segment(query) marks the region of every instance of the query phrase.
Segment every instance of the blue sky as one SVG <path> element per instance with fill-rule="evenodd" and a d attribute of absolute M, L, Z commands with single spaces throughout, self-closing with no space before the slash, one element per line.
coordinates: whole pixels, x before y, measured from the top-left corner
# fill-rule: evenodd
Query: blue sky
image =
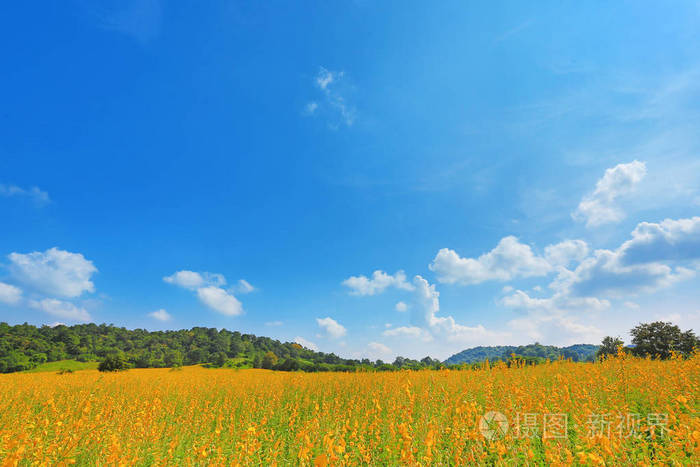
<path fill-rule="evenodd" d="M 661 319 L 700 329 L 700 67 L 700 6 L 695 2 L 676 2 L 672 8 L 657 2 L 320 2 L 200 2 L 130 1 L 122 2 L 66 2 L 37 6 L 18 2 L 1 6 L 0 48 L 4 66 L 0 79 L 0 321 L 40 324 L 94 322 L 155 329 L 213 326 L 274 337 L 350 357 L 445 356 L 474 345 L 595 343 L 608 334 L 623 336 L 639 322 Z"/>

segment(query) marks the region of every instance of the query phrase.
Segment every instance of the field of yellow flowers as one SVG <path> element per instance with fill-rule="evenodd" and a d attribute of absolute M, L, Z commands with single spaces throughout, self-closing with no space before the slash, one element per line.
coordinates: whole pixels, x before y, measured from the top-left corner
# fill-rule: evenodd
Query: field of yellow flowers
<path fill-rule="evenodd" d="M 105 374 L 89 370 L 64 375 L 45 373 L 0 375 L 0 465 L 357 465 L 550 465 L 698 465 L 700 461 L 700 356 L 685 360 L 654 361 L 624 357 L 593 364 L 559 361 L 537 366 L 509 368 L 503 363 L 477 370 L 406 371 L 390 373 L 288 373 L 263 370 L 235 370 L 188 367 L 181 370 L 147 369 Z"/>

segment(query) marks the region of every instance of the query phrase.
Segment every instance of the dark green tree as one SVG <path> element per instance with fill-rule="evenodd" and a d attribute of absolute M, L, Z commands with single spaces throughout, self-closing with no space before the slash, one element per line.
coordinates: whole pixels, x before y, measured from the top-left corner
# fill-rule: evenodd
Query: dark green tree
<path fill-rule="evenodd" d="M 596 358 L 600 358 L 606 356 L 612 355 L 616 355 L 618 351 L 618 348 L 624 345 L 624 342 L 618 337 L 606 336 L 602 341 L 601 345 L 596 354 Z"/>
<path fill-rule="evenodd" d="M 115 353 L 107 356 L 100 362 L 98 366 L 98 370 L 102 372 L 109 372 L 126 370 L 128 366 L 126 359 L 124 355 L 120 353 Z"/>
<path fill-rule="evenodd" d="M 687 356 L 691 354 L 694 348 L 698 347 L 699 343 L 698 339 L 691 330 L 682 333 L 679 327 L 669 322 L 664 322 L 659 321 L 651 323 L 644 323 L 637 326 L 631 330 L 633 348 L 632 351 L 634 355 L 645 357 L 650 356 L 653 358 L 666 359 L 670 358 L 673 351 Z"/>
<path fill-rule="evenodd" d="M 212 355 L 211 364 L 216 367 L 223 367 L 226 363 L 228 358 L 225 352 L 221 351 L 220 351 Z"/>
<path fill-rule="evenodd" d="M 269 351 L 267 352 L 266 352 L 262 359 L 261 366 L 262 368 L 267 369 L 271 369 L 277 364 L 278 358 L 273 352 Z"/>

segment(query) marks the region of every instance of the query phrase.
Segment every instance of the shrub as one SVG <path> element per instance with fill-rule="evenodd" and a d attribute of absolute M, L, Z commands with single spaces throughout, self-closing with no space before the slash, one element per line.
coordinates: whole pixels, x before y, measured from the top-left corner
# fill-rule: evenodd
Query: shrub
<path fill-rule="evenodd" d="M 128 367 L 126 360 L 124 356 L 120 354 L 112 354 L 107 356 L 106 356 L 104 360 L 99 363 L 98 370 L 102 372 L 113 371 L 119 371 L 126 370 Z"/>

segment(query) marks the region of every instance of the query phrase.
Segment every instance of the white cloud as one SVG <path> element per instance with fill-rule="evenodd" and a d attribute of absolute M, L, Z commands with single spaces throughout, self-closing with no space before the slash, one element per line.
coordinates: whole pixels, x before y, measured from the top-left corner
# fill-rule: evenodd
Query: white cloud
<path fill-rule="evenodd" d="M 315 351 L 319 351 L 318 346 L 314 343 L 308 340 L 303 338 L 303 337 L 298 336 L 294 338 L 294 342 L 306 348 Z"/>
<path fill-rule="evenodd" d="M 195 290 L 202 287 L 211 286 L 219 287 L 225 285 L 226 283 L 225 277 L 221 274 L 205 272 L 200 273 L 187 270 L 180 270 L 170 276 L 163 277 L 163 280 L 167 283 L 179 286 L 191 290 Z"/>
<path fill-rule="evenodd" d="M 368 359 L 375 360 L 380 359 L 385 360 L 390 359 L 394 353 L 391 348 L 381 343 L 377 342 L 370 342 L 367 346 L 367 348 L 364 354 Z"/>
<path fill-rule="evenodd" d="M 618 222 L 625 217 L 625 213 L 617 206 L 616 202 L 620 197 L 631 193 L 646 175 L 646 164 L 636 160 L 626 164 L 619 164 L 612 168 L 607 169 L 604 175 L 597 183 L 593 193 L 584 197 L 572 216 L 576 221 L 586 222 L 586 227 L 594 227 L 608 223 Z"/>
<path fill-rule="evenodd" d="M 54 247 L 44 252 L 34 252 L 27 254 L 11 253 L 8 257 L 10 261 L 10 271 L 17 280 L 46 294 L 70 298 L 79 296 L 84 292 L 91 292 L 95 290 L 91 277 L 98 270 L 91 261 L 85 259 L 82 254 L 65 251 Z"/>
<path fill-rule="evenodd" d="M 222 314 L 230 316 L 236 316 L 242 314 L 243 310 L 241 302 L 235 297 L 220 287 L 212 286 L 208 286 L 197 289 L 197 295 L 200 301 L 213 310 Z"/>
<path fill-rule="evenodd" d="M 21 289 L 12 285 L 0 282 L 0 302 L 6 304 L 13 305 L 19 303 L 22 295 Z"/>
<path fill-rule="evenodd" d="M 396 272 L 393 276 L 386 273 L 380 270 L 375 270 L 371 279 L 363 275 L 357 276 L 352 276 L 341 283 L 350 289 L 350 294 L 363 296 L 368 295 L 373 295 L 381 293 L 389 287 L 394 287 L 405 290 L 413 290 L 413 286 L 406 281 L 406 276 L 404 272 L 400 270 Z"/>
<path fill-rule="evenodd" d="M 196 291 L 197 296 L 201 302 L 211 309 L 219 313 L 229 316 L 236 316 L 243 313 L 243 308 L 241 302 L 234 296 L 233 292 L 248 293 L 256 290 L 253 286 L 243 279 L 239 280 L 235 286 L 228 291 L 221 287 L 226 284 L 226 279 L 222 274 L 206 272 L 195 272 L 187 270 L 182 270 L 163 278 L 165 282 L 179 286 L 186 289 Z"/>
<path fill-rule="evenodd" d="M 347 332 L 346 328 L 330 317 L 324 318 L 317 318 L 316 320 L 319 326 L 325 331 L 327 336 L 336 339 L 345 336 Z"/>
<path fill-rule="evenodd" d="M 436 337 L 442 341 L 471 345 L 475 345 L 493 342 L 497 339 L 507 338 L 505 334 L 488 331 L 482 325 L 472 326 L 467 326 L 457 323 L 452 316 L 442 317 L 437 316 L 440 307 L 439 302 L 439 293 L 436 289 L 434 284 L 430 284 L 422 277 L 418 275 L 413 278 L 414 292 L 414 302 L 411 309 L 411 326 L 405 326 L 384 330 L 383 335 L 389 337 L 407 337 L 431 343 Z"/>
<path fill-rule="evenodd" d="M 596 296 L 623 297 L 644 292 L 651 292 L 689 278 L 694 275 L 694 271 L 678 266 L 674 268 L 662 263 L 648 263 L 625 265 L 621 260 L 621 251 L 597 250 L 592 257 L 585 260 L 573 271 L 562 271 L 555 281 L 551 284 L 552 288 L 565 292 L 573 296 L 585 297 Z"/>
<path fill-rule="evenodd" d="M 516 336 L 526 336 L 527 340 L 544 342 L 549 344 L 570 345 L 584 343 L 593 343 L 600 342 L 605 333 L 595 326 L 580 323 L 577 318 L 555 313 L 543 313 L 535 312 L 521 318 L 511 320 L 506 324 Z"/>
<path fill-rule="evenodd" d="M 269 321 L 264 323 L 266 327 L 267 326 L 271 326 L 269 327 L 276 326 L 281 326 L 284 324 L 283 321 L 282 321 L 276 320 L 278 321 Z"/>
<path fill-rule="evenodd" d="M 551 298 L 541 298 L 531 297 L 525 292 L 521 290 L 516 290 L 513 294 L 502 298 L 499 302 L 505 306 L 511 308 L 541 311 L 602 311 L 610 308 L 610 301 L 593 297 L 572 297 L 563 292 L 555 293 Z"/>
<path fill-rule="evenodd" d="M 562 242 L 545 247 L 545 257 L 551 266 L 567 266 L 572 262 L 579 262 L 585 258 L 588 254 L 589 250 L 588 246 L 584 240 L 566 240 Z"/>
<path fill-rule="evenodd" d="M 253 292 L 258 290 L 247 281 L 243 279 L 240 279 L 237 283 L 234 289 L 234 291 L 241 294 L 245 294 Z"/>
<path fill-rule="evenodd" d="M 420 327 L 414 326 L 403 326 L 395 328 L 386 330 L 382 334 L 388 337 L 409 337 L 419 339 L 425 342 L 429 342 L 433 340 L 433 336 L 426 330 Z"/>
<path fill-rule="evenodd" d="M 636 264 L 663 261 L 683 261 L 700 259 L 700 216 L 678 220 L 666 219 L 660 223 L 640 222 L 631 234 L 632 238 L 622 244 L 620 249 L 621 263 L 626 264 Z"/>
<path fill-rule="evenodd" d="M 148 316 L 159 321 L 165 322 L 171 320 L 171 315 L 164 309 L 159 309 L 148 314 Z"/>
<path fill-rule="evenodd" d="M 333 120 L 328 124 L 332 129 L 337 129 L 339 125 L 345 125 L 349 127 L 353 125 L 356 118 L 356 109 L 348 103 L 345 95 L 349 89 L 345 81 L 345 76 L 344 72 L 331 71 L 321 67 L 317 75 L 314 80 L 316 86 L 322 95 L 322 99 L 308 102 L 304 107 L 301 115 L 308 116 L 313 116 L 317 115 L 321 112 L 325 112 Z"/>
<path fill-rule="evenodd" d="M 303 111 L 303 115 L 308 116 L 314 115 L 314 114 L 318 108 L 318 103 L 314 101 L 311 101 L 306 104 Z"/>
<path fill-rule="evenodd" d="M 398 301 L 395 306 L 395 310 L 399 312 L 405 312 L 408 310 L 408 306 L 405 302 L 401 301 Z"/>
<path fill-rule="evenodd" d="M 21 188 L 15 185 L 10 185 L 0 184 L 0 196 L 9 197 L 25 197 L 31 199 L 38 206 L 42 206 L 49 203 L 51 201 L 47 192 L 41 190 L 34 186 L 28 189 Z"/>
<path fill-rule="evenodd" d="M 455 251 L 447 248 L 440 249 L 429 268 L 438 275 L 438 281 L 450 284 L 470 285 L 477 284 L 490 280 L 506 281 L 516 278 L 546 275 L 551 269 L 549 262 L 543 258 L 536 256 L 528 245 L 520 243 L 515 236 L 507 236 L 502 239 L 494 249 L 476 259 L 460 257 Z"/>
<path fill-rule="evenodd" d="M 77 322 L 88 322 L 92 321 L 90 314 L 83 308 L 77 307 L 72 303 L 51 298 L 46 298 L 39 301 L 32 300 L 29 303 L 31 307 L 45 312 L 59 318 Z"/>

